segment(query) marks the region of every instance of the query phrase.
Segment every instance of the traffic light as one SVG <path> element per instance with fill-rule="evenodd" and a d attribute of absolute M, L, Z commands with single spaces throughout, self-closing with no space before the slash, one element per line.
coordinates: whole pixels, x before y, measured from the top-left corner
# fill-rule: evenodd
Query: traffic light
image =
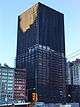
<path fill-rule="evenodd" d="M 38 96 L 36 92 L 33 92 L 32 95 L 32 102 L 37 102 L 38 100 Z"/>

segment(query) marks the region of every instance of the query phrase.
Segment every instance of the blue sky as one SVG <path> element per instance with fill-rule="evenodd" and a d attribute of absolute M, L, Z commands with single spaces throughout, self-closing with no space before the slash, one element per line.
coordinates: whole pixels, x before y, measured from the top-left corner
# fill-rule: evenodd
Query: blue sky
<path fill-rule="evenodd" d="M 16 55 L 16 51 L 17 35 L 17 16 L 24 11 L 34 4 L 38 2 L 38 0 L 0 0 L 0 63 L 2 64 L 6 63 L 11 66 L 14 66 L 15 62 L 14 60 Z M 66 55 L 67 55 L 74 52 L 75 51 L 79 49 L 80 49 L 80 0 L 39 0 L 39 2 L 41 2 L 63 13 L 64 13 L 65 30 L 65 35 L 66 51 Z M 80 54 L 79 56 L 77 56 L 79 59 Z"/>

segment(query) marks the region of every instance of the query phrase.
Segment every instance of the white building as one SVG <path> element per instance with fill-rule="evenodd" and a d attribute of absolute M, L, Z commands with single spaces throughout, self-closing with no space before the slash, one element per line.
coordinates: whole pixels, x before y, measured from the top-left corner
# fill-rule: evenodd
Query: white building
<path fill-rule="evenodd" d="M 75 59 L 77 60 L 73 61 L 72 72 L 73 70 L 73 85 L 80 85 L 80 59 Z"/>
<path fill-rule="evenodd" d="M 66 67 L 66 81 L 69 86 L 70 84 L 73 85 L 80 85 L 80 59 L 76 59 L 76 60 L 71 62 L 67 62 Z"/>
<path fill-rule="evenodd" d="M 5 64 L 6 65 L 2 66 L 0 64 L 0 103 L 5 103 L 3 102 L 7 101 L 7 103 L 11 100 L 13 99 L 13 92 L 14 86 L 13 88 L 14 84 L 14 68 L 10 68 L 9 66 Z"/>

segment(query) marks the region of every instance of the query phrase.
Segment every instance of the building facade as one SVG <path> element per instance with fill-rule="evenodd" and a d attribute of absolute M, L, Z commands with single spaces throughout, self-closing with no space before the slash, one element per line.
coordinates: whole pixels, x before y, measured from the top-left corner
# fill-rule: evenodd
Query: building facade
<path fill-rule="evenodd" d="M 66 71 L 67 75 L 66 74 L 67 80 L 66 78 L 67 82 L 66 87 L 67 96 L 66 99 L 67 97 L 67 102 L 80 102 L 80 59 L 76 59 L 75 61 L 69 62 L 67 63 L 67 67 Z"/>
<path fill-rule="evenodd" d="M 0 103 L 7 103 L 13 100 L 13 96 L 14 82 L 14 68 L 12 68 L 5 64 L 4 66 L 0 66 Z"/>
<path fill-rule="evenodd" d="M 26 69 L 15 69 L 15 74 L 14 78 L 15 76 L 14 81 L 14 101 L 19 102 L 24 102 L 26 99 Z"/>
<path fill-rule="evenodd" d="M 29 95 L 27 96 L 30 96 L 31 90 L 35 88 L 39 96 L 39 101 L 50 102 L 55 102 L 53 103 L 60 102 L 64 102 L 65 98 L 65 49 L 64 30 L 64 16 L 63 14 L 44 5 L 40 3 L 37 3 L 29 9 L 23 13 L 18 17 L 18 28 L 17 45 L 16 64 L 16 68 L 22 69 L 26 68 L 27 70 L 27 76 L 26 80 L 28 84 L 27 87 L 28 93 Z"/>
<path fill-rule="evenodd" d="M 80 85 L 80 59 L 76 59 L 75 61 L 69 62 L 67 64 L 66 69 L 67 67 L 66 71 L 67 75 L 66 73 L 67 78 L 67 82 L 70 86 L 70 84 L 73 85 Z"/>
<path fill-rule="evenodd" d="M 73 84 L 76 85 L 80 85 L 80 59 L 76 59 L 76 60 L 72 62 L 73 64 L 72 68 L 73 74 Z"/>
<path fill-rule="evenodd" d="M 79 103 L 80 101 L 80 85 L 67 85 L 66 88 L 67 91 L 66 92 L 67 97 L 65 98 L 67 98 L 67 102 L 70 103 L 71 102 L 72 103 L 76 102 L 74 103 Z"/>
<path fill-rule="evenodd" d="M 67 85 L 71 85 L 72 84 L 73 86 L 73 72 L 72 68 L 73 64 L 72 62 L 66 62 L 66 83 Z"/>

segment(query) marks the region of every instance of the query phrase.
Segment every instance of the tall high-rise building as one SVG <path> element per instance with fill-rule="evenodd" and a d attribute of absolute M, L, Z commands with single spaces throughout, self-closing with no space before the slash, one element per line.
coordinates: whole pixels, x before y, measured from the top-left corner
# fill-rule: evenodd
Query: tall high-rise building
<path fill-rule="evenodd" d="M 50 102 L 55 102 L 53 103 L 60 102 L 64 102 L 65 100 L 65 51 L 64 24 L 64 15 L 61 13 L 40 3 L 37 3 L 29 9 L 21 14 L 18 18 L 18 26 L 17 45 L 16 64 L 16 68 L 18 69 L 22 69 L 26 68 L 27 70 L 27 76 L 26 80 L 27 84 L 26 88 L 26 92 L 28 96 L 28 100 L 30 99 L 30 95 L 31 91 L 35 88 L 36 92 L 37 92 L 39 97 L 39 101 Z"/>

